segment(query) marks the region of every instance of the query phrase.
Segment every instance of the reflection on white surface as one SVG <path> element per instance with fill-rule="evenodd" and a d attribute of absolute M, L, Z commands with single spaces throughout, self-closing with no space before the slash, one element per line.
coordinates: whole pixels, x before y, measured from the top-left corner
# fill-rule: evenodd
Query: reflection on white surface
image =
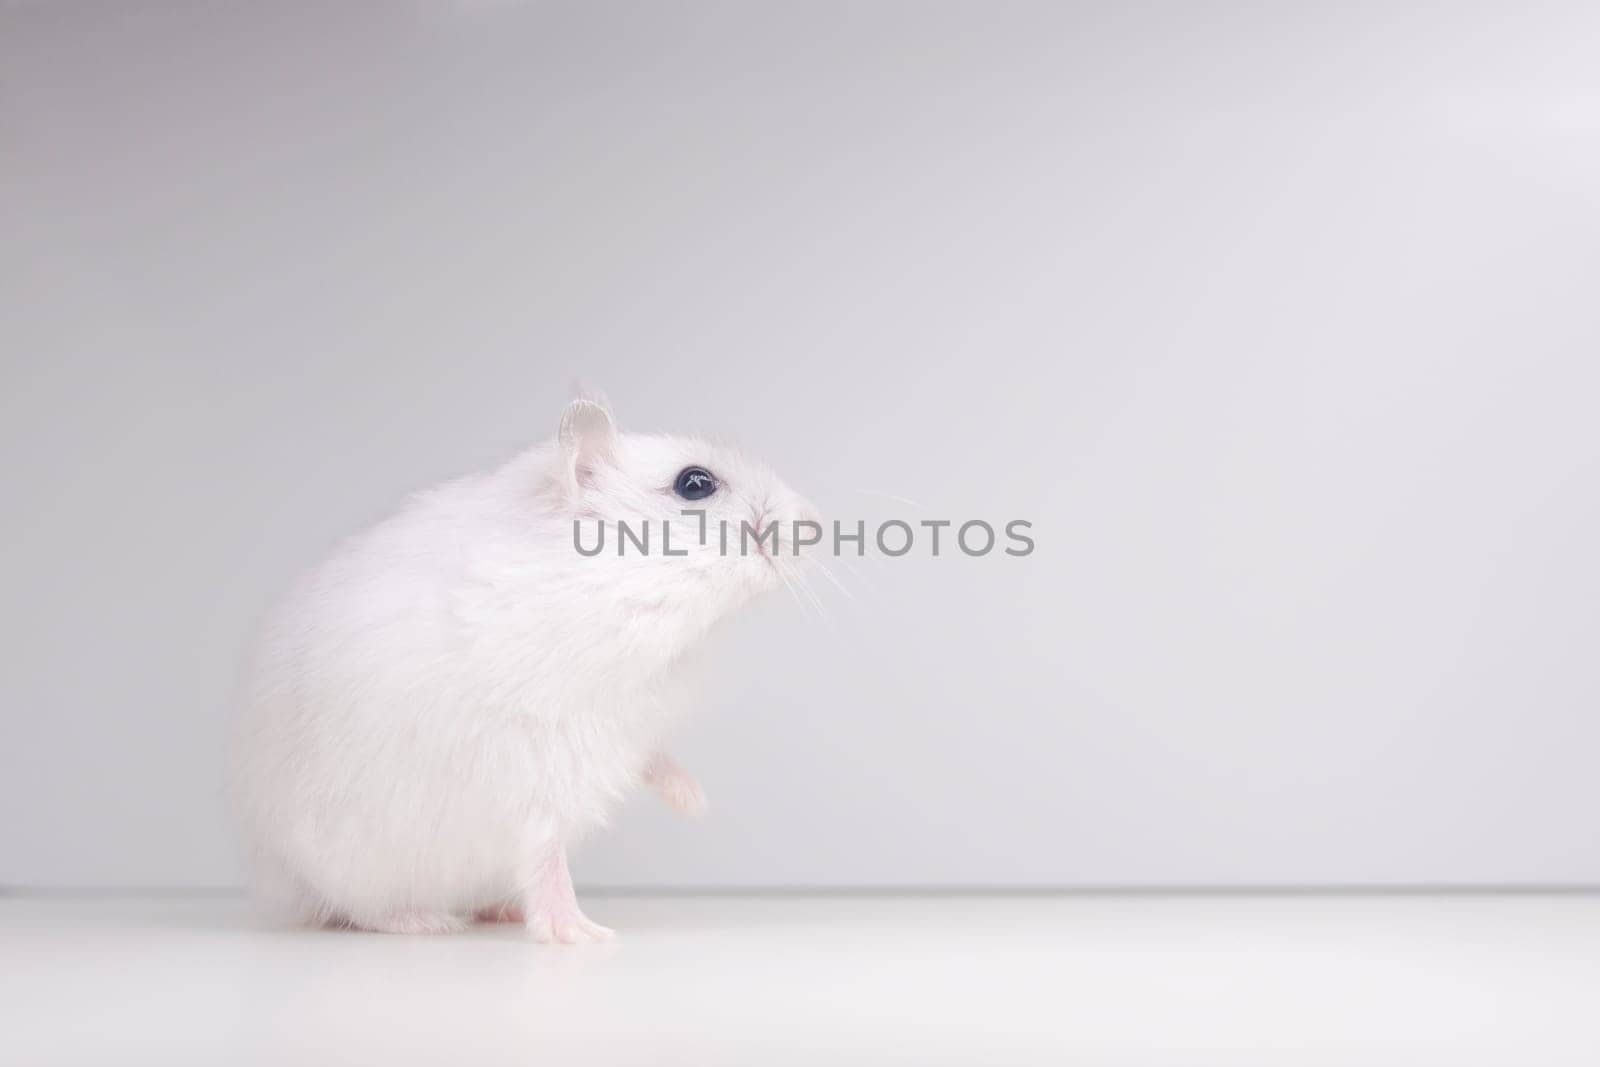
<path fill-rule="evenodd" d="M 1176 1064 L 1591 1064 L 1599 1061 L 1600 896 L 596 898 L 591 912 L 621 933 L 610 946 L 554 948 L 530 944 L 516 927 L 480 927 L 463 936 L 419 937 L 259 929 L 238 900 L 0 899 L 0 1061 L 31 1064 L 136 1063 L 784 1064 L 849 1062 Z"/>

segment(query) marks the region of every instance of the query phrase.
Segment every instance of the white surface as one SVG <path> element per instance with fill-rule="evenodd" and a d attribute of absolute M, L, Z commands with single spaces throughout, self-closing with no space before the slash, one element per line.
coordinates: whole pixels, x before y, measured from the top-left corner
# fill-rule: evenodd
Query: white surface
<path fill-rule="evenodd" d="M 465 935 L 432 938 L 251 928 L 238 901 L 0 900 L 0 1060 L 22 1064 L 412 1063 L 537 1064 L 1095 1063 L 1304 1067 L 1339 1064 L 1590 1066 L 1600 1060 L 1600 897 L 727 898 L 590 898 L 590 914 L 620 930 L 611 946 L 550 948 L 527 942 L 518 927 L 480 927 Z"/>
<path fill-rule="evenodd" d="M 0 672 L 0 884 L 224 884 L 236 879 L 218 787 L 232 676 L 253 621 L 296 571 L 411 489 L 478 466 L 551 429 L 573 374 L 607 388 L 630 426 L 730 433 L 839 518 L 894 510 L 875 490 L 922 503 L 899 517 L 1033 519 L 1034 557 L 886 561 L 823 627 L 778 601 L 730 639 L 705 711 L 679 753 L 708 786 L 713 818 L 683 827 L 641 804 L 579 857 L 580 875 L 610 885 L 1599 881 L 1600 490 L 1599 362 L 1600 4 L 1482 4 L 494 3 L 0 3 Z"/>

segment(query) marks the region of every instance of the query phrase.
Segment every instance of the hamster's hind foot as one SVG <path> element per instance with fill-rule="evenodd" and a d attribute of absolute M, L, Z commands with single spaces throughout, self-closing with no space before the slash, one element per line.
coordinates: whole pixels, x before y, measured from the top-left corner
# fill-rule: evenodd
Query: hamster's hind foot
<path fill-rule="evenodd" d="M 580 911 L 574 902 L 567 907 L 544 908 L 532 914 L 526 922 L 526 927 L 532 937 L 540 943 L 580 944 L 606 941 L 614 938 L 614 931 L 590 920 Z"/>
<path fill-rule="evenodd" d="M 523 903 L 526 930 L 537 942 L 571 944 L 609 941 L 614 935 L 613 931 L 588 919 L 579 908 L 572 884 L 564 847 L 559 840 L 548 845 L 536 864 Z"/>

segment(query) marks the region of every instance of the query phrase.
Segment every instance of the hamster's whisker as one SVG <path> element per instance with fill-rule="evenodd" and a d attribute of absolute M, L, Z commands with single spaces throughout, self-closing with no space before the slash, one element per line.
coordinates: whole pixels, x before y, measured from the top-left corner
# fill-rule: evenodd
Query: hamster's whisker
<path fill-rule="evenodd" d="M 794 573 L 796 582 L 802 591 L 810 600 L 814 606 L 821 620 L 825 622 L 831 622 L 831 618 L 828 614 L 821 600 L 817 595 L 801 571 L 797 567 Z"/>
<path fill-rule="evenodd" d="M 815 612 L 819 620 L 827 622 L 827 615 L 819 600 L 796 568 L 780 559 L 776 559 L 778 572 L 798 598 L 803 596 L 810 609 Z"/>
<path fill-rule="evenodd" d="M 777 566 L 778 572 L 796 602 L 801 608 L 802 612 L 809 615 L 815 611 L 815 606 L 803 597 L 800 591 L 797 577 L 792 570 L 780 562 Z"/>
<path fill-rule="evenodd" d="M 834 557 L 844 568 L 850 578 L 869 599 L 876 599 L 881 593 L 880 588 L 872 578 L 856 566 L 848 556 L 841 555 Z"/>
<path fill-rule="evenodd" d="M 855 596 L 833 573 L 819 558 L 813 558 L 811 562 L 827 580 L 833 584 L 847 599 L 854 600 Z"/>
<path fill-rule="evenodd" d="M 804 610 L 804 606 L 797 593 L 781 562 L 775 562 L 774 570 L 784 585 L 787 591 L 798 607 Z"/>

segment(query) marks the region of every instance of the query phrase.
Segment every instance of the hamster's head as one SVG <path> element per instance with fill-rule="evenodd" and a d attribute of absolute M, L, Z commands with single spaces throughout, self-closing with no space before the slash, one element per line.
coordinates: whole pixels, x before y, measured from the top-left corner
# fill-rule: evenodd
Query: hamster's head
<path fill-rule="evenodd" d="M 698 436 L 627 433 L 619 431 L 609 406 L 602 399 L 584 397 L 570 401 L 559 423 L 551 487 L 561 512 L 577 523 L 568 544 L 578 566 L 602 568 L 616 595 L 635 607 L 715 621 L 767 590 L 782 586 L 802 559 L 795 542 L 820 539 L 820 521 L 812 505 L 783 482 L 770 467 L 728 444 Z"/>

